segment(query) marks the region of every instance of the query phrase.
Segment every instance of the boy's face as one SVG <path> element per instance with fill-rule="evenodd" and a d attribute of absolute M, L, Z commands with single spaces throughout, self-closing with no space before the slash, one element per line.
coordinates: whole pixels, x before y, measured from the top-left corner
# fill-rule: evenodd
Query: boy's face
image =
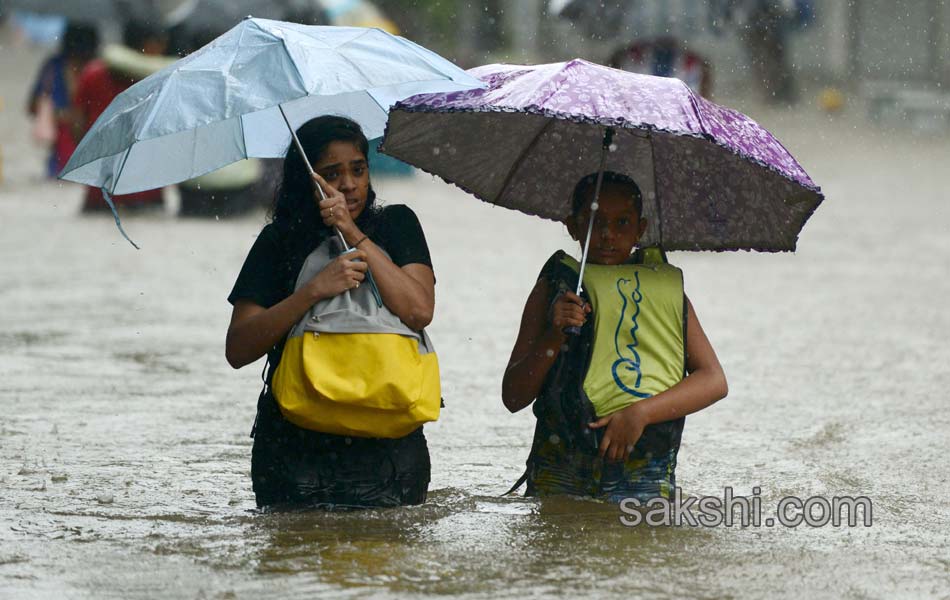
<path fill-rule="evenodd" d="M 588 258 L 589 262 L 596 264 L 615 265 L 624 263 L 629 257 L 633 249 L 646 230 L 647 221 L 639 216 L 629 187 L 608 183 L 603 185 L 591 235 Z M 566 223 L 571 236 L 583 245 L 590 219 L 592 190 L 579 213 L 569 218 Z"/>

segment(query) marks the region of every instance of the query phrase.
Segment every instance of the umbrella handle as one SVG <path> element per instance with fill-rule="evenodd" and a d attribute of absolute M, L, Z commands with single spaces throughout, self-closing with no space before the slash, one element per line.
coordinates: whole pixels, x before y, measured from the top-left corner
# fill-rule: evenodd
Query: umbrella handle
<path fill-rule="evenodd" d="M 371 287 L 371 289 L 377 304 L 377 306 L 381 308 L 383 304 L 380 292 L 373 276 L 370 270 L 367 268 L 366 274 L 367 280 Z M 354 248 L 349 248 L 342 252 L 341 255 L 351 253 L 357 250 L 354 246 Z"/>

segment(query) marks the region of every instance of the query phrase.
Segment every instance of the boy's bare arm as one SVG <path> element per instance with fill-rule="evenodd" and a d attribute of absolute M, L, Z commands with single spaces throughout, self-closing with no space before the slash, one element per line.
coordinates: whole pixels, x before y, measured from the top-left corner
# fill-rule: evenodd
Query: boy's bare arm
<path fill-rule="evenodd" d="M 551 292 L 550 285 L 542 278 L 536 284 L 529 295 L 524 309 L 520 330 L 505 372 L 502 385 L 502 399 L 509 411 L 516 412 L 531 404 L 537 396 L 548 372 L 555 361 L 566 338 L 563 329 L 569 326 L 582 326 L 589 308 L 580 298 L 569 292 L 558 299 L 549 312 Z"/>
<path fill-rule="evenodd" d="M 601 455 L 612 460 L 620 460 L 630 452 L 647 425 L 676 419 L 700 410 L 725 397 L 728 392 L 727 381 L 717 356 L 703 330 L 691 304 L 687 298 L 687 337 L 686 344 L 688 376 L 666 391 L 628 406 L 591 424 L 594 428 L 607 426 L 600 449 Z"/>
<path fill-rule="evenodd" d="M 645 408 L 649 423 L 658 423 L 678 418 L 703 409 L 726 396 L 729 391 L 725 375 L 717 356 L 702 327 L 689 300 L 687 298 L 687 317 L 686 364 L 688 376 L 667 391 L 645 400 Z"/>

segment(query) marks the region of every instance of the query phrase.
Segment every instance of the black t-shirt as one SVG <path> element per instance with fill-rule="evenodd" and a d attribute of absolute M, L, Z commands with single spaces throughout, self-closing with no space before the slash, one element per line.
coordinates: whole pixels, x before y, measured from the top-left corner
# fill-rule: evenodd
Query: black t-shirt
<path fill-rule="evenodd" d="M 276 225 L 268 224 L 262 230 L 249 252 L 228 299 L 232 305 L 239 300 L 248 300 L 265 308 L 272 307 L 292 294 L 303 257 L 291 257 L 281 240 Z M 431 258 L 422 228 L 415 213 L 406 205 L 392 205 L 382 208 L 373 220 L 368 235 L 373 242 L 385 250 L 396 265 L 421 264 L 432 267 Z M 279 360 L 283 343 L 269 352 L 270 367 L 271 373 Z"/>

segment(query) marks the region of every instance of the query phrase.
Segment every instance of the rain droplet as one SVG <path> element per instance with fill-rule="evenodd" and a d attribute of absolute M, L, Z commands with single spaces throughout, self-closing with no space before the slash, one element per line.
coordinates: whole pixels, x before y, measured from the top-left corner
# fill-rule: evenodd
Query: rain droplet
<path fill-rule="evenodd" d="M 599 203 L 597 202 L 593 202 L 591 205 L 591 210 L 594 211 L 598 210 L 599 208 Z"/>
<path fill-rule="evenodd" d="M 614 152 L 616 151 L 618 147 L 616 143 L 611 143 L 608 147 L 609 152 Z"/>
<path fill-rule="evenodd" d="M 552 357 L 554 356 L 554 352 L 552 349 L 548 349 L 547 351 L 546 349 L 546 356 L 548 357 Z"/>

